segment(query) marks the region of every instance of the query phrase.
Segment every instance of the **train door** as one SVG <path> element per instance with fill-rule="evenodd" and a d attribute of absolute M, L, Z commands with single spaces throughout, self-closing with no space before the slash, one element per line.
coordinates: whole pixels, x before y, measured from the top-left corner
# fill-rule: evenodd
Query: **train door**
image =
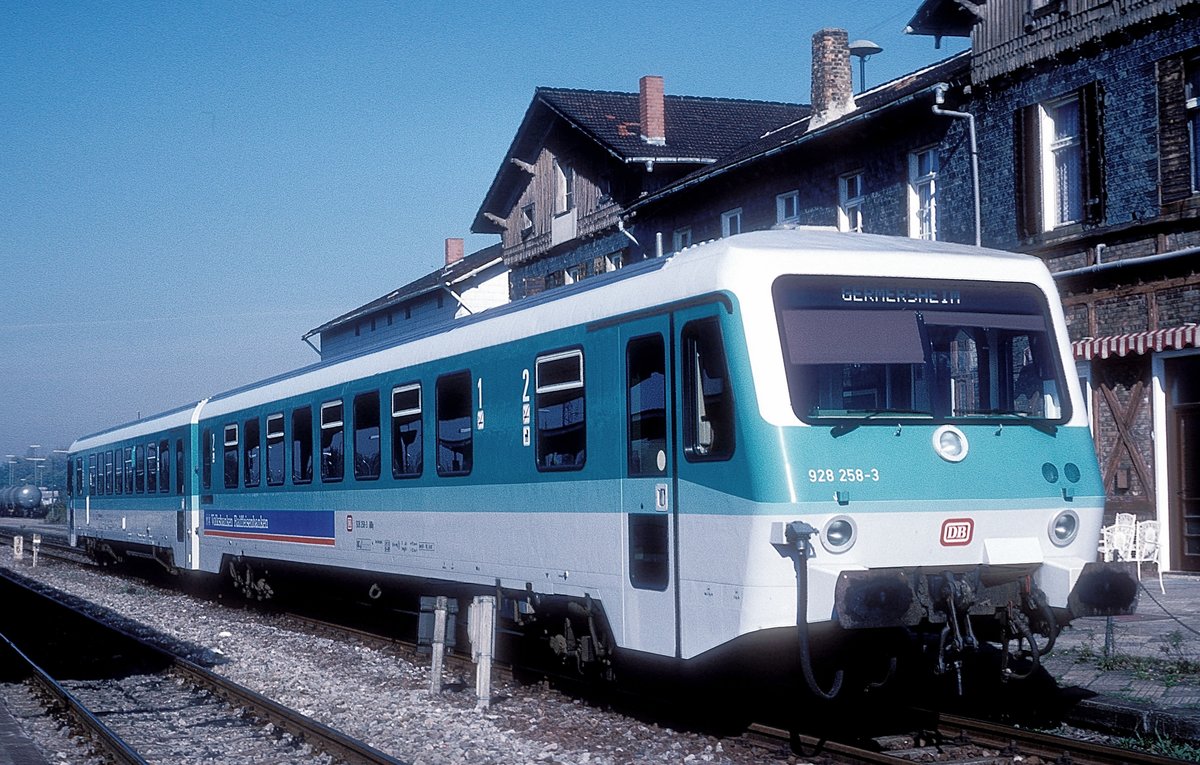
<path fill-rule="evenodd" d="M 676 522 L 673 477 L 673 419 L 671 359 L 673 355 L 671 320 L 664 315 L 623 325 L 620 335 L 623 357 L 625 482 L 622 494 L 624 558 L 625 565 L 624 644 L 636 649 L 670 657 L 678 654 L 675 543 Z"/>
<path fill-rule="evenodd" d="M 1167 361 L 1167 370 L 1170 387 L 1168 402 L 1168 449 L 1171 456 L 1169 466 L 1169 501 L 1173 542 L 1172 559 L 1173 567 L 1183 571 L 1200 571 L 1200 358 L 1190 357 Z"/>

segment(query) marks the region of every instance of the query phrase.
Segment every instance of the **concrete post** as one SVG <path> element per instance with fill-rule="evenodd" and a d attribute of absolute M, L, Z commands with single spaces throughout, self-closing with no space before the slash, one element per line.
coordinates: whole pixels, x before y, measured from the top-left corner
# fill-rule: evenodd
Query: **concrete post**
<path fill-rule="evenodd" d="M 477 708 L 482 709 L 490 707 L 492 661 L 494 650 L 496 600 L 494 596 L 477 596 L 473 600 L 468 613 L 468 631 L 472 646 L 472 659 L 477 664 L 476 679 Z"/>
<path fill-rule="evenodd" d="M 38 560 L 39 550 L 41 542 L 41 538 L 40 534 L 34 534 L 32 538 L 32 567 L 36 567 Z"/>
<path fill-rule="evenodd" d="M 13 545 L 13 556 L 15 561 L 23 561 L 23 548 L 24 538 L 18 535 L 13 537 L 12 543 Z"/>
<path fill-rule="evenodd" d="M 438 596 L 436 601 L 434 631 L 432 647 L 432 661 L 430 689 L 433 694 L 441 693 L 447 620 L 448 601 L 446 596 Z"/>

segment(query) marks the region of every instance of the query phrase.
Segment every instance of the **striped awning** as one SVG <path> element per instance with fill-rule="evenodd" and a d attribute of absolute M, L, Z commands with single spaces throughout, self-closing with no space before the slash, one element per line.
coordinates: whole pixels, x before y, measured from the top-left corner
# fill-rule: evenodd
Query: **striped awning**
<path fill-rule="evenodd" d="M 1124 357 L 1130 354 L 1142 354 L 1200 346 L 1200 328 L 1194 323 L 1178 327 L 1094 338 L 1089 337 L 1072 343 L 1072 350 L 1076 360 L 1089 360 L 1095 358 L 1107 359 L 1112 356 Z"/>

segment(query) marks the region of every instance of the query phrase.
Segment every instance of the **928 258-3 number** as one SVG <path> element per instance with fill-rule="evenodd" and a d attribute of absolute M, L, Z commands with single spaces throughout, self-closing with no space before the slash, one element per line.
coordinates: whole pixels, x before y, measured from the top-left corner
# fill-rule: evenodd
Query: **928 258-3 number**
<path fill-rule="evenodd" d="M 808 469 L 808 476 L 811 483 L 851 483 L 878 482 L 880 478 L 880 471 L 876 468 L 842 468 L 836 469 L 828 468 Z"/>

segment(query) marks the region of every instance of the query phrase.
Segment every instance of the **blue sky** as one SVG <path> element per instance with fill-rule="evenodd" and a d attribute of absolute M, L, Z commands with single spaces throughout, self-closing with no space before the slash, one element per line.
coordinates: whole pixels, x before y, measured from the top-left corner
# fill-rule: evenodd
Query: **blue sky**
<path fill-rule="evenodd" d="M 808 102 L 812 33 L 825 25 L 846 28 L 851 39 L 869 38 L 886 49 L 867 63 L 868 86 L 919 68 L 963 49 L 966 41 L 906 37 L 902 31 L 917 1 L 729 2 L 460 3 L 444 2 L 115 2 L 6 2 L 0 9 L 0 308 L 0 454 L 23 454 L 30 443 L 61 449 L 79 435 L 177 406 L 317 359 L 299 337 L 308 329 L 439 266 L 445 237 L 464 235 L 470 252 L 497 240 L 468 234 L 471 222 L 537 86 L 634 91 L 642 74 L 662 74 L 668 94 Z"/>

